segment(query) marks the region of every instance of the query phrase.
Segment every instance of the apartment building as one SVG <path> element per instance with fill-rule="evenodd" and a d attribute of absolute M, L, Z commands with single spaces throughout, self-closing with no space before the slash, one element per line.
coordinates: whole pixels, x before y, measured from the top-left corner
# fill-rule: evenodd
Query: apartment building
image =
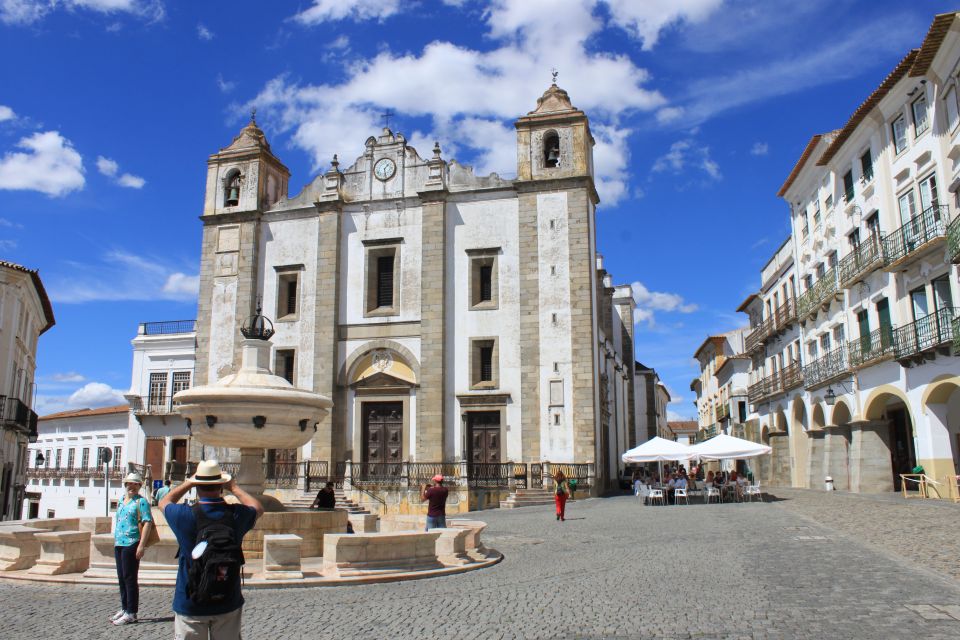
<path fill-rule="evenodd" d="M 774 447 L 767 482 L 784 485 L 819 487 L 828 474 L 840 488 L 873 493 L 901 487 L 901 476 L 920 466 L 937 481 L 960 471 L 960 360 L 953 351 L 960 336 L 960 294 L 957 265 L 960 260 L 960 108 L 957 97 L 960 74 L 960 13 L 938 14 L 921 46 L 907 54 L 839 130 L 813 136 L 778 193 L 790 206 L 792 234 L 761 272 L 761 289 L 737 309 L 748 314 L 752 325 L 744 346 L 751 359 L 749 396 L 751 417 L 758 420 L 761 438 Z"/>

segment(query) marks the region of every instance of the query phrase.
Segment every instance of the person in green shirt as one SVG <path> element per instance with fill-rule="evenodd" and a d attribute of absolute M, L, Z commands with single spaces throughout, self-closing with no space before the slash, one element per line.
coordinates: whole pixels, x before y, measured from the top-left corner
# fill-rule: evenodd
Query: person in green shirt
<path fill-rule="evenodd" d="M 158 504 L 161 499 L 170 492 L 171 488 L 171 482 L 169 479 L 164 481 L 164 486 L 157 490 L 154 495 L 154 504 Z"/>

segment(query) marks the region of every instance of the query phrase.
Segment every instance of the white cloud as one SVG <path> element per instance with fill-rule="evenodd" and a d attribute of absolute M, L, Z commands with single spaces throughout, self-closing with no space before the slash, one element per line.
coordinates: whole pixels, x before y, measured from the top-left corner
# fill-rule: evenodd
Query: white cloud
<path fill-rule="evenodd" d="M 9 107 L 4 105 L 0 105 L 0 122 L 11 120 L 16 118 L 14 111 Z"/>
<path fill-rule="evenodd" d="M 656 113 L 656 119 L 659 124 L 667 124 L 679 120 L 684 114 L 684 109 L 681 107 L 675 106 L 660 108 Z"/>
<path fill-rule="evenodd" d="M 669 172 L 676 174 L 681 174 L 691 167 L 703 171 L 710 180 L 718 181 L 723 178 L 718 164 L 710 157 L 710 146 L 698 146 L 693 138 L 687 138 L 673 143 L 668 152 L 656 159 L 652 168 L 653 173 Z"/>
<path fill-rule="evenodd" d="M 653 49 L 663 30 L 682 22 L 693 23 L 703 21 L 723 4 L 723 0 L 606 0 L 614 23 L 623 28 L 637 38 L 642 41 L 642 49 L 646 51 Z"/>
<path fill-rule="evenodd" d="M 232 92 L 236 88 L 237 84 L 235 81 L 228 81 L 223 78 L 222 74 L 218 73 L 217 75 L 216 82 L 219 89 L 222 93 L 227 93 Z"/>
<path fill-rule="evenodd" d="M 768 154 L 769 149 L 769 145 L 765 142 L 755 142 L 750 151 L 751 155 L 758 156 L 764 156 Z"/>
<path fill-rule="evenodd" d="M 375 19 L 382 20 L 399 12 L 400 8 L 400 0 L 313 0 L 313 5 L 297 14 L 294 19 L 304 25 L 310 26 L 332 21 L 348 19 L 359 21 Z"/>
<path fill-rule="evenodd" d="M 195 299 L 199 291 L 199 275 L 191 276 L 180 272 L 176 272 L 169 275 L 163 287 L 162 291 L 172 297 L 180 299 Z"/>
<path fill-rule="evenodd" d="M 198 23 L 197 28 L 197 33 L 198 37 L 202 40 L 208 41 L 213 39 L 215 34 L 211 31 L 204 25 L 202 23 Z"/>
<path fill-rule="evenodd" d="M 63 195 L 83 188 L 85 183 L 84 170 L 81 156 L 73 147 L 71 143 L 56 131 L 49 131 L 36 133 L 19 141 L 17 146 L 26 152 L 8 152 L 0 160 L 0 190 L 27 190 L 38 191 L 54 197 Z"/>
<path fill-rule="evenodd" d="M 70 372 L 56 373 L 49 376 L 50 380 L 57 382 L 70 382 L 74 383 L 78 382 L 82 382 L 86 380 L 84 376 L 71 370 Z"/>
<path fill-rule="evenodd" d="M 692 420 L 696 421 L 696 417 L 691 417 L 692 414 L 684 415 L 670 409 L 668 409 L 667 414 L 667 418 L 668 422 L 675 422 Z"/>
<path fill-rule="evenodd" d="M 23 225 L 12 221 L 8 219 L 4 218 L 0 218 L 0 227 L 10 228 L 17 229 L 22 229 Z"/>
<path fill-rule="evenodd" d="M 331 42 L 328 46 L 329 49 L 339 50 L 343 50 L 348 48 L 350 44 L 350 40 L 348 36 L 344 34 L 341 35 Z"/>
<path fill-rule="evenodd" d="M 113 178 L 115 183 L 124 187 L 136 189 L 140 189 L 145 185 L 146 181 L 141 177 L 126 173 L 118 176 L 119 166 L 117 162 L 111 159 L 102 156 L 98 156 L 96 163 L 99 172 L 105 176 Z"/>
<path fill-rule="evenodd" d="M 631 284 L 634 299 L 637 305 L 634 316 L 637 323 L 645 322 L 651 327 L 655 326 L 655 312 L 667 312 L 692 313 L 698 309 L 698 305 L 686 302 L 681 295 L 674 293 L 650 291 L 642 282 L 636 281 Z"/>
<path fill-rule="evenodd" d="M 104 383 L 98 382 L 90 382 L 72 393 L 67 401 L 68 405 L 73 408 L 91 408 L 122 404 L 125 402 L 122 391 L 115 389 Z"/>
<path fill-rule="evenodd" d="M 159 0 L 0 0 L 0 22 L 13 25 L 26 25 L 39 21 L 51 12 L 59 8 L 70 10 L 83 9 L 105 14 L 123 13 L 148 20 L 161 20 L 165 13 L 163 3 Z"/>
<path fill-rule="evenodd" d="M 161 260 L 153 257 L 136 255 L 120 250 L 114 250 L 103 255 L 100 260 L 88 263 L 69 262 L 69 268 L 65 273 L 45 272 L 45 282 L 51 298 L 54 302 L 63 304 L 96 301 L 155 300 L 196 301 L 198 277 L 189 275 Z"/>

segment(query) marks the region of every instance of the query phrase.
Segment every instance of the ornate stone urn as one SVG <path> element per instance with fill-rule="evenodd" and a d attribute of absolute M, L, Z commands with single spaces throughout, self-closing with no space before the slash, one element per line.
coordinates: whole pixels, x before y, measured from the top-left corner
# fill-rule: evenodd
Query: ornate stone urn
<path fill-rule="evenodd" d="M 243 335 L 241 368 L 237 373 L 224 377 L 212 385 L 196 387 L 177 393 L 173 399 L 181 415 L 186 418 L 193 436 L 206 445 L 240 448 L 241 460 L 237 481 L 242 488 L 260 499 L 266 511 L 284 511 L 282 503 L 274 497 L 264 495 L 264 475 L 263 466 L 264 450 L 275 448 L 298 448 L 311 440 L 317 424 L 329 411 L 333 403 L 328 397 L 309 391 L 295 388 L 284 378 L 274 375 L 270 368 L 272 323 L 257 310 L 257 314 L 249 319 L 240 331 Z"/>

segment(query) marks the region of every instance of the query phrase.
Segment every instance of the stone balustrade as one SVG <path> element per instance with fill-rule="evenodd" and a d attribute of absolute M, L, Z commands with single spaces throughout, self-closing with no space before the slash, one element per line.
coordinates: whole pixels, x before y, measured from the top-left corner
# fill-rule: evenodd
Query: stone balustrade
<path fill-rule="evenodd" d="M 436 555 L 436 543 L 441 533 L 440 529 L 427 532 L 402 532 L 351 534 L 329 534 L 324 537 L 324 552 L 323 575 L 327 577 L 341 577 L 387 573 L 423 571 L 443 568 Z"/>
<path fill-rule="evenodd" d="M 61 531 L 57 532 L 42 532 L 34 535 L 41 545 L 40 555 L 33 567 L 29 569 L 29 573 L 43 575 L 55 575 L 84 572 L 88 568 L 90 553 L 91 531 Z"/>
<path fill-rule="evenodd" d="M 268 580 L 299 580 L 303 578 L 301 566 L 301 550 L 302 538 L 296 535 L 288 534 L 269 534 L 264 536 L 263 561 L 263 579 Z"/>
<path fill-rule="evenodd" d="M 159 541 L 147 549 L 141 562 L 139 574 L 141 582 L 164 583 L 175 583 L 178 566 L 176 554 L 179 547 L 174 537 L 161 537 Z M 89 567 L 83 574 L 84 578 L 101 579 L 116 579 L 116 569 L 114 551 L 114 535 L 109 533 L 91 535 L 90 544 Z"/>
<path fill-rule="evenodd" d="M 45 530 L 19 525 L 5 525 L 0 527 L 0 571 L 16 571 L 32 568 L 41 554 L 40 542 L 34 537 Z"/>

